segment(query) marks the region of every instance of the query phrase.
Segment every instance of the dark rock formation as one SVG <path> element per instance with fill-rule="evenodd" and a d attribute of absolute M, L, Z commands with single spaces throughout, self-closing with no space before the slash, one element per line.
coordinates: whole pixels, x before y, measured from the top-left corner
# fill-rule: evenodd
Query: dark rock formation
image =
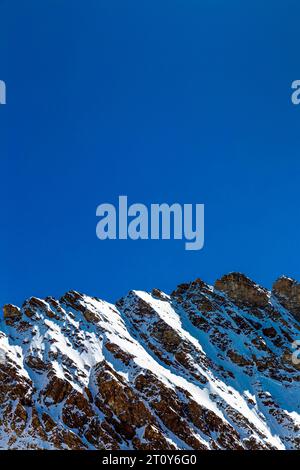
<path fill-rule="evenodd" d="M 272 293 L 286 309 L 290 311 L 294 315 L 297 320 L 300 320 L 300 283 L 290 278 L 282 276 L 273 284 Z"/>
<path fill-rule="evenodd" d="M 220 279 L 215 282 L 215 289 L 226 293 L 230 299 L 242 305 L 249 306 L 259 307 L 263 308 L 267 306 L 269 301 L 267 291 L 256 284 L 254 282 L 244 275 L 239 273 L 231 273 L 224 276 Z"/>

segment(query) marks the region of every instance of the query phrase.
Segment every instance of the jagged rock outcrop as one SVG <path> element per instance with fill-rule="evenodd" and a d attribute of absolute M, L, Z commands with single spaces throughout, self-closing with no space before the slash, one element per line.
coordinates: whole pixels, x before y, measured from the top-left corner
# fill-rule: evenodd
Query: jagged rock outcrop
<path fill-rule="evenodd" d="M 215 289 L 222 291 L 226 293 L 230 299 L 237 302 L 242 305 L 258 307 L 265 308 L 268 304 L 268 296 L 267 291 L 259 286 L 243 274 L 239 273 L 231 273 L 224 276 L 220 279 L 215 282 Z"/>
<path fill-rule="evenodd" d="M 22 316 L 19 308 L 13 305 L 9 304 L 3 307 L 3 312 L 4 318 L 8 324 L 12 324 L 17 321 L 21 319 Z"/>
<path fill-rule="evenodd" d="M 6 304 L 0 329 L 0 449 L 282 449 L 300 449 L 300 367 L 294 359 L 294 341 L 300 338 L 298 283 L 288 278 L 281 278 L 274 284 L 272 294 L 242 274 L 232 273 L 218 280 L 213 288 L 200 279 L 180 285 L 169 295 L 155 288 L 151 293 L 132 291 L 114 305 L 72 290 L 58 300 L 51 297 L 40 299 L 32 297 L 20 308 Z"/>
<path fill-rule="evenodd" d="M 290 311 L 294 315 L 297 320 L 300 320 L 300 283 L 288 277 L 282 276 L 273 284 L 272 293 L 286 309 Z"/>

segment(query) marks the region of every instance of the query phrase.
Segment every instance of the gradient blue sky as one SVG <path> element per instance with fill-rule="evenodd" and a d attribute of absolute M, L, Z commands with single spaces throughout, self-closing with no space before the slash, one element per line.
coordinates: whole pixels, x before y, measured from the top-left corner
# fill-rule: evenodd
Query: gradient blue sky
<path fill-rule="evenodd" d="M 1 217 L 0 248 L 0 303 L 21 303 L 28 296 L 62 295 L 66 290 L 75 289 L 113 301 L 132 289 L 150 289 L 155 286 L 169 292 L 179 283 L 200 277 L 210 283 L 227 271 L 240 270 L 268 287 L 282 272 L 300 279 L 299 236 L 300 107 L 291 105 L 291 82 L 300 77 L 299 34 L 300 6 L 298 1 L 184 0 L 87 0 L 0 0 L 0 79 L 5 80 L 8 88 L 7 105 L 0 107 Z M 199 252 L 185 251 L 182 241 L 99 241 L 95 234 L 97 205 L 103 202 L 116 203 L 119 194 L 128 194 L 129 202 L 156 203 L 206 203 L 205 248 Z"/>

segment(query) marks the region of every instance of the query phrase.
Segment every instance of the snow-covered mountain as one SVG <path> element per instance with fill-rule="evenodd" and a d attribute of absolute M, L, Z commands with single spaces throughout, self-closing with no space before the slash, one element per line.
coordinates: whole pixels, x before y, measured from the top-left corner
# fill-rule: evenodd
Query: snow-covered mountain
<path fill-rule="evenodd" d="M 288 278 L 279 278 L 270 293 L 240 273 L 231 273 L 216 282 L 213 288 L 200 280 L 180 285 L 170 296 L 155 288 L 151 293 L 133 291 L 113 305 L 99 299 L 71 291 L 58 300 L 31 298 L 24 303 L 21 309 L 12 305 L 4 306 L 4 317 L 0 325 L 0 449 L 9 449 L 207 449 L 300 449 L 300 366 L 292 360 L 293 342 L 300 338 L 300 285 Z"/>

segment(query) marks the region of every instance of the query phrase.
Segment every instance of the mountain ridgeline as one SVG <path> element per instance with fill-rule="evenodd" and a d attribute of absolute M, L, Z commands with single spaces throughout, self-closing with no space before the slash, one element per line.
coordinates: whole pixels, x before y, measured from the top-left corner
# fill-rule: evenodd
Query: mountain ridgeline
<path fill-rule="evenodd" d="M 158 450 L 181 449 L 300 449 L 300 366 L 296 357 L 295 344 L 300 338 L 300 283 L 283 276 L 275 282 L 271 292 L 239 273 L 229 273 L 211 286 L 200 280 L 179 285 L 169 296 L 156 288 L 152 292 L 132 291 L 114 305 L 97 298 L 71 291 L 58 300 L 51 297 L 43 299 L 32 297 L 20 307 L 5 304 L 0 327 L 0 449 L 135 449 Z"/>

